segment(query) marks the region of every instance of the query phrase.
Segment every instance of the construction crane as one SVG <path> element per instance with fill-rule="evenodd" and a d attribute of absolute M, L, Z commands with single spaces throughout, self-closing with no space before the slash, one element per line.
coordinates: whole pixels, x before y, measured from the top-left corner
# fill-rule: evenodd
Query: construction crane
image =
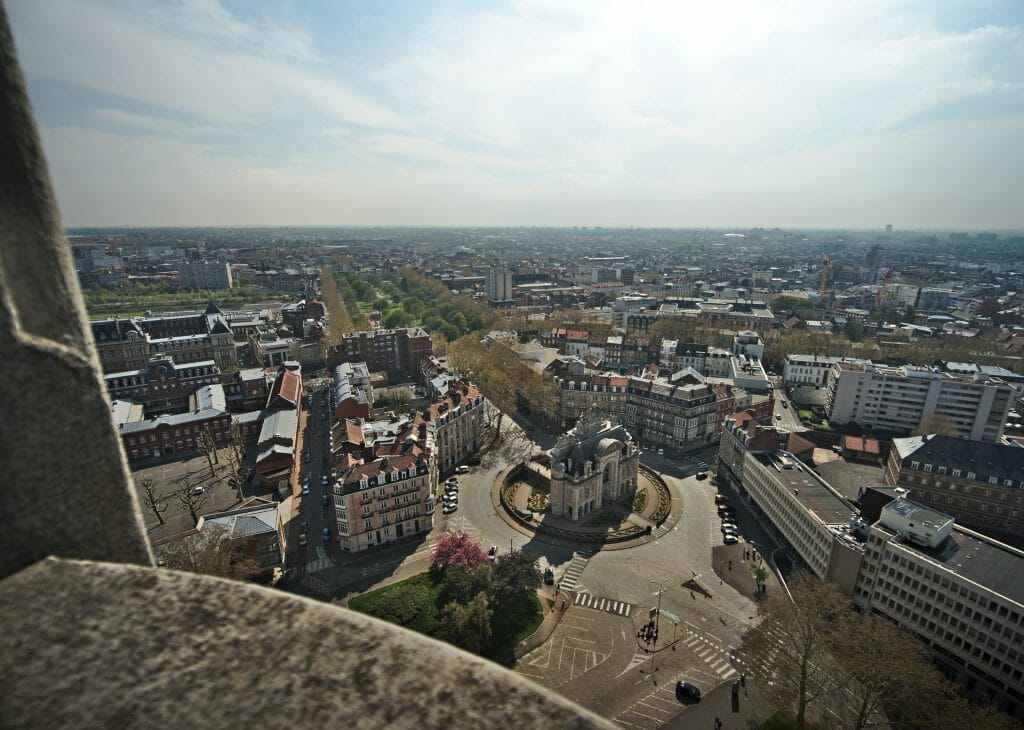
<path fill-rule="evenodd" d="M 819 306 L 824 303 L 824 299 L 830 276 L 830 259 L 828 255 L 823 256 L 823 269 L 821 274 L 818 292 L 819 298 Z"/>

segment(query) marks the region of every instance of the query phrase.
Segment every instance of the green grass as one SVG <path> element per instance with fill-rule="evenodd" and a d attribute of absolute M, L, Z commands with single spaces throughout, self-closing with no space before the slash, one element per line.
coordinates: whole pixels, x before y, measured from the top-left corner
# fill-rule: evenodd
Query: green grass
<path fill-rule="evenodd" d="M 436 631 L 440 612 L 437 603 L 441 585 L 440 578 L 441 574 L 428 571 L 407 579 L 354 597 L 348 603 L 349 608 L 410 629 L 432 637 Z M 516 614 L 494 615 L 492 619 L 492 646 L 484 656 L 503 663 L 511 663 L 513 647 L 537 630 L 544 617 L 544 612 L 538 598 L 534 594 L 528 610 Z"/>

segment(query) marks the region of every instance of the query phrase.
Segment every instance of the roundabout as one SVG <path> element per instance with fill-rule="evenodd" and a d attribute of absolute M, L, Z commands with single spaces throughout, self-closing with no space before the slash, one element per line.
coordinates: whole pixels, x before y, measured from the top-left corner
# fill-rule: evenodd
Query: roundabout
<path fill-rule="evenodd" d="M 587 549 L 620 550 L 638 546 L 654 540 L 674 527 L 682 512 L 681 499 L 673 503 L 672 495 L 664 479 L 657 473 L 645 467 L 639 469 L 636 490 L 625 499 L 606 504 L 598 511 L 579 521 L 574 521 L 554 514 L 548 501 L 547 470 L 537 462 L 522 462 L 497 472 L 490 491 L 495 514 L 518 532 L 540 541 L 558 545 L 573 543 Z"/>

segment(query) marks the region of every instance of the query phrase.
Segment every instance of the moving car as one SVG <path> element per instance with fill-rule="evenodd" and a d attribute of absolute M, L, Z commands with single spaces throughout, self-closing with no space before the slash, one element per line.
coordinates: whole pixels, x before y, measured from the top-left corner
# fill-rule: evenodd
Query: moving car
<path fill-rule="evenodd" d="M 701 696 L 700 689 L 690 683 L 681 680 L 676 682 L 676 694 L 696 700 L 700 700 Z"/>
<path fill-rule="evenodd" d="M 327 475 L 323 475 L 321 481 L 322 485 L 326 486 L 329 482 L 329 478 Z"/>
<path fill-rule="evenodd" d="M 555 581 L 554 571 L 550 567 L 546 567 L 544 573 L 544 580 L 545 584 L 549 585 L 553 585 Z"/>
<path fill-rule="evenodd" d="M 780 414 L 776 414 L 775 417 L 776 420 L 781 421 L 782 419 L 782 415 Z"/>
<path fill-rule="evenodd" d="M 306 497 L 310 492 L 310 488 L 308 480 L 303 482 L 302 487 L 301 494 Z"/>
<path fill-rule="evenodd" d="M 331 537 L 330 528 L 324 527 L 321 534 L 322 535 L 322 539 L 325 543 L 330 541 Z"/>
<path fill-rule="evenodd" d="M 197 486 L 191 491 L 192 496 L 200 496 L 205 493 L 205 489 L 201 486 Z"/>
<path fill-rule="evenodd" d="M 329 494 L 325 493 L 322 496 L 322 505 L 327 508 L 330 504 L 330 498 Z"/>
<path fill-rule="evenodd" d="M 489 561 L 493 561 L 496 559 L 497 551 L 497 545 L 491 545 L 487 552 L 487 556 Z"/>
<path fill-rule="evenodd" d="M 308 542 L 308 533 L 303 532 L 299 535 L 298 540 L 298 544 L 301 548 L 307 546 Z"/>

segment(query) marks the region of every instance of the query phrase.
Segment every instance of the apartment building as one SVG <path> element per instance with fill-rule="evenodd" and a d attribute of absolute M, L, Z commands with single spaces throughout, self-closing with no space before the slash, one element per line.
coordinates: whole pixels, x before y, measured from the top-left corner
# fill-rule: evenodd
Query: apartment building
<path fill-rule="evenodd" d="M 960 525 L 989 534 L 1018 537 L 1024 534 L 1024 448 L 939 435 L 894 439 L 885 466 L 885 481 L 890 484 L 905 486 L 915 501 L 929 508 L 941 511 L 954 517 Z"/>
<path fill-rule="evenodd" d="M 108 393 L 112 400 L 127 400 L 143 404 L 147 417 L 167 413 L 181 412 L 188 409 L 189 399 L 201 387 L 220 383 L 221 372 L 213 360 L 177 365 L 171 357 L 161 354 L 150 357 L 146 367 L 138 370 L 106 374 L 104 378 Z"/>
<path fill-rule="evenodd" d="M 734 397 L 730 387 L 723 385 L 713 386 L 691 371 L 682 371 L 669 378 L 651 378 L 629 377 L 622 422 L 637 440 L 654 448 L 663 448 L 675 453 L 693 451 L 718 442 L 725 417 L 734 411 Z"/>
<path fill-rule="evenodd" d="M 336 421 L 348 418 L 367 418 L 374 402 L 374 396 L 369 371 L 365 363 L 359 362 L 347 362 L 339 365 L 333 370 L 331 395 L 332 411 L 332 420 Z"/>
<path fill-rule="evenodd" d="M 328 361 L 330 368 L 344 362 L 364 362 L 371 372 L 399 372 L 407 376 L 414 376 L 418 374 L 422 360 L 432 354 L 432 343 L 429 336 L 422 328 L 383 329 L 346 333 L 341 344 L 329 352 Z"/>
<path fill-rule="evenodd" d="M 863 561 L 854 593 L 854 602 L 864 610 L 879 613 L 918 635 L 933 650 L 935 658 L 947 675 L 956 680 L 973 700 L 993 700 L 999 708 L 1019 718 L 1024 717 L 1024 580 L 1024 552 L 956 524 L 951 516 L 906 499 L 896 499 L 882 508 L 879 520 L 870 527 Z"/>
<path fill-rule="evenodd" d="M 432 441 L 438 472 L 445 476 L 480 449 L 485 431 L 484 399 L 477 388 L 467 381 L 461 380 L 452 384 L 442 399 L 430 405 L 417 418 L 417 423 L 426 423 L 432 432 Z"/>
<path fill-rule="evenodd" d="M 697 343 L 680 342 L 675 340 L 664 340 L 659 355 L 658 363 L 661 368 L 670 372 L 676 372 L 690 368 L 703 376 L 710 377 L 729 377 L 731 354 L 727 350 Z"/>
<path fill-rule="evenodd" d="M 830 421 L 840 425 L 853 422 L 863 427 L 908 434 L 919 426 L 923 418 L 935 414 L 947 417 L 958 427 L 959 435 L 975 440 L 994 442 L 1000 437 L 1015 396 L 1013 388 L 1001 379 L 979 373 L 973 376 L 964 376 L 922 367 L 908 366 L 892 367 L 870 363 L 838 362 L 833 365 L 829 379 L 826 406 Z"/>
<path fill-rule="evenodd" d="M 783 373 L 784 385 L 788 387 L 796 385 L 808 385 L 822 388 L 827 386 L 830 375 L 835 364 L 842 361 L 857 363 L 865 361 L 853 359 L 802 354 L 788 354 L 785 359 Z"/>
<path fill-rule="evenodd" d="M 425 454 L 402 454 L 377 458 L 370 462 L 354 465 L 342 471 L 333 486 L 337 538 L 342 550 L 354 552 L 397 540 L 409 535 L 428 533 L 432 529 L 434 508 L 431 486 L 429 461 Z"/>
<path fill-rule="evenodd" d="M 144 420 L 127 422 L 120 425 L 119 429 L 125 452 L 131 462 L 177 453 L 194 451 L 197 446 L 197 439 L 201 433 L 208 430 L 218 444 L 226 443 L 230 438 L 231 415 L 224 410 L 213 408 L 200 408 L 196 410 L 178 414 L 164 415 Z"/>

